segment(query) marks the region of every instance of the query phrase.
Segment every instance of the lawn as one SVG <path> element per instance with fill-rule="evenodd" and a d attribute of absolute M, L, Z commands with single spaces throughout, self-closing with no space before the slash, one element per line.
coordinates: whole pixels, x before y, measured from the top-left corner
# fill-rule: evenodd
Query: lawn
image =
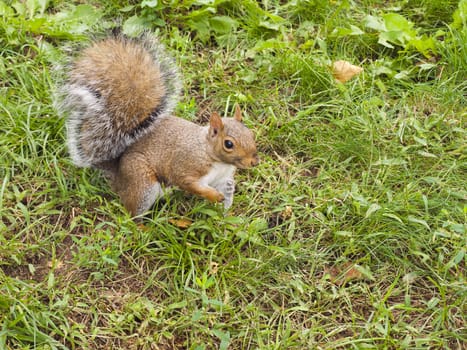
<path fill-rule="evenodd" d="M 0 123 L 0 349 L 466 349 L 467 337 L 466 233 L 467 14 L 467 0 L 251 1 L 228 0 L 134 1 L 4 1 L 0 0 Z M 244 112 L 244 123 L 255 131 L 261 165 L 237 173 L 237 191 L 232 208 L 225 212 L 223 207 L 175 190 L 156 204 L 140 223 L 127 214 L 99 171 L 74 167 L 67 153 L 63 118 L 54 107 L 56 85 L 63 78 L 64 64 L 92 38 L 100 37 L 117 25 L 130 36 L 151 29 L 167 47 L 183 73 L 183 91 L 176 115 L 203 124 L 213 111 L 230 116 L 237 102 Z M 333 77 L 333 63 L 342 59 L 364 70 L 343 83 Z"/>

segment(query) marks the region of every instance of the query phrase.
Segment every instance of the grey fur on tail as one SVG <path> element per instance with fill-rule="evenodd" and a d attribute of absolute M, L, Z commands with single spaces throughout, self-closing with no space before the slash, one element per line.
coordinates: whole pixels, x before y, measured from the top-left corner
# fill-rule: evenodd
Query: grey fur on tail
<path fill-rule="evenodd" d="M 82 167 L 97 167 L 102 163 L 108 162 L 116 159 L 133 143 L 152 129 L 159 119 L 172 115 L 179 98 L 182 82 L 181 76 L 175 62 L 171 56 L 167 54 L 164 47 L 153 34 L 147 32 L 136 38 L 131 38 L 121 35 L 115 35 L 111 38 L 135 44 L 144 48 L 151 56 L 154 67 L 160 71 L 160 81 L 154 81 L 155 87 L 163 86 L 164 94 L 160 98 L 159 102 L 149 115 L 131 130 L 124 130 L 119 120 L 125 117 L 131 120 L 132 116 L 113 115 L 106 106 L 109 102 L 104 100 L 104 95 L 94 88 L 96 82 L 89 75 L 72 73 L 75 65 L 70 63 L 65 81 L 58 88 L 56 105 L 60 114 L 66 116 L 67 145 L 71 158 L 75 165 Z M 119 101 L 109 101 L 117 106 Z M 111 52 L 102 54 L 112 55 Z"/>

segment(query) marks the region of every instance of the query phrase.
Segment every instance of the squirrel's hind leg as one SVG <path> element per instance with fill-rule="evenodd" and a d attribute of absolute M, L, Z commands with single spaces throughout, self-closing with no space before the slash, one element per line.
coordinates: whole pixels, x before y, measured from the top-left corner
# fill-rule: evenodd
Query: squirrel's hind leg
<path fill-rule="evenodd" d="M 125 207 L 130 213 L 133 216 L 139 215 L 150 209 L 156 200 L 163 195 L 163 190 L 155 172 L 147 163 L 145 157 L 141 154 L 124 154 L 120 160 L 119 171 L 113 186 L 115 190 L 119 195 L 122 202 Z"/>
<path fill-rule="evenodd" d="M 149 210 L 156 200 L 157 199 L 163 195 L 163 191 L 161 186 L 159 182 L 156 182 L 151 185 L 145 188 L 143 188 L 141 200 L 139 201 L 137 209 L 136 214 L 137 215 L 141 214 Z"/>

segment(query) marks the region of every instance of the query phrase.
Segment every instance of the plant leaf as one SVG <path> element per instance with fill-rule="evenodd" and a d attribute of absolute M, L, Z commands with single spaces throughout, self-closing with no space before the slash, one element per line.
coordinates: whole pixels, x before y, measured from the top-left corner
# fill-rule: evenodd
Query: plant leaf
<path fill-rule="evenodd" d="M 383 32 L 387 30 L 387 29 L 382 19 L 379 18 L 374 16 L 368 15 L 363 20 L 363 25 L 368 28 L 381 32 Z"/>
<path fill-rule="evenodd" d="M 367 210 L 365 214 L 365 218 L 367 218 L 371 216 L 374 213 L 380 209 L 381 209 L 381 206 L 375 203 L 374 203 L 370 205 L 370 206 Z"/>
<path fill-rule="evenodd" d="M 455 28 L 461 28 L 462 26 L 466 27 L 467 25 L 467 0 L 462 0 L 459 2 L 458 9 L 454 12 L 453 16 L 453 20 L 452 27 Z"/>
<path fill-rule="evenodd" d="M 210 27 L 215 33 L 222 34 L 226 34 L 237 28 L 239 23 L 235 20 L 230 17 L 226 16 L 214 16 L 216 17 L 212 17 L 209 21 Z"/>
<path fill-rule="evenodd" d="M 382 16 L 385 25 L 386 31 L 400 31 L 404 32 L 408 34 L 413 34 L 413 36 L 415 36 L 415 32 L 413 29 L 413 23 L 408 21 L 407 19 L 400 15 L 395 13 L 390 13 Z"/>
<path fill-rule="evenodd" d="M 363 68 L 353 65 L 350 63 L 346 61 L 342 60 L 337 60 L 339 61 L 334 62 L 332 68 L 332 73 L 335 79 L 340 82 L 344 83 L 349 80 L 363 71 Z"/>
<path fill-rule="evenodd" d="M 123 33 L 131 37 L 137 36 L 137 35 L 142 33 L 146 29 L 150 28 L 150 25 L 144 17 L 140 17 L 136 15 L 134 15 L 126 20 L 123 25 Z"/>
<path fill-rule="evenodd" d="M 157 7 L 158 3 L 158 0 L 144 0 L 141 2 L 141 6 L 142 8 L 145 7 L 153 8 Z"/>

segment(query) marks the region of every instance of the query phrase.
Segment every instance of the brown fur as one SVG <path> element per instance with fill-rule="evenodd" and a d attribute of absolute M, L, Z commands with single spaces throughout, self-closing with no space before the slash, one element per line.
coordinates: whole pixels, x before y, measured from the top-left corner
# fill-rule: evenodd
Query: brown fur
<path fill-rule="evenodd" d="M 224 206 L 229 207 L 232 203 L 235 186 L 233 176 L 236 168 L 247 168 L 258 164 L 258 159 L 253 133 L 241 123 L 241 111 L 237 105 L 233 118 L 222 118 L 216 113 L 212 114 L 209 126 L 204 127 L 171 115 L 176 104 L 181 82 L 177 68 L 153 35 L 147 33 L 140 38 L 132 39 L 122 36 L 111 37 L 97 42 L 85 49 L 70 67 L 68 78 L 62 88 L 63 96 L 62 108 L 67 117 L 67 141 L 71 157 L 76 165 L 96 167 L 103 170 L 125 206 L 132 215 L 137 215 L 147 210 L 161 193 L 161 186 L 177 186 L 182 189 L 205 198 L 212 202 L 224 201 Z"/>
<path fill-rule="evenodd" d="M 114 177 L 113 188 L 119 194 L 122 201 L 131 214 L 135 215 L 140 213 L 139 205 L 149 189 L 157 182 L 162 182 L 167 185 L 174 185 L 186 191 L 203 197 L 212 202 L 218 202 L 224 199 L 223 194 L 211 187 L 200 184 L 199 180 L 210 170 L 214 163 L 219 162 L 233 165 L 240 168 L 247 168 L 256 165 L 259 161 L 256 150 L 253 133 L 236 119 L 232 118 L 220 118 L 215 112 L 211 117 L 209 128 L 200 126 L 180 118 L 172 117 L 161 120 L 157 128 L 130 147 L 124 154 L 120 160 L 117 172 Z M 227 150 L 223 145 L 227 139 L 234 143 L 234 150 Z"/>
<path fill-rule="evenodd" d="M 103 97 L 105 104 L 105 109 L 109 114 L 120 118 L 114 122 L 119 124 L 120 131 L 130 131 L 150 115 L 155 108 L 160 105 L 161 99 L 165 92 L 163 85 L 159 83 L 161 79 L 159 67 L 153 63 L 153 59 L 144 47 L 129 40 L 121 40 L 114 37 L 98 42 L 83 51 L 81 56 L 75 63 L 71 75 L 71 80 L 85 80 L 92 89 Z"/>

